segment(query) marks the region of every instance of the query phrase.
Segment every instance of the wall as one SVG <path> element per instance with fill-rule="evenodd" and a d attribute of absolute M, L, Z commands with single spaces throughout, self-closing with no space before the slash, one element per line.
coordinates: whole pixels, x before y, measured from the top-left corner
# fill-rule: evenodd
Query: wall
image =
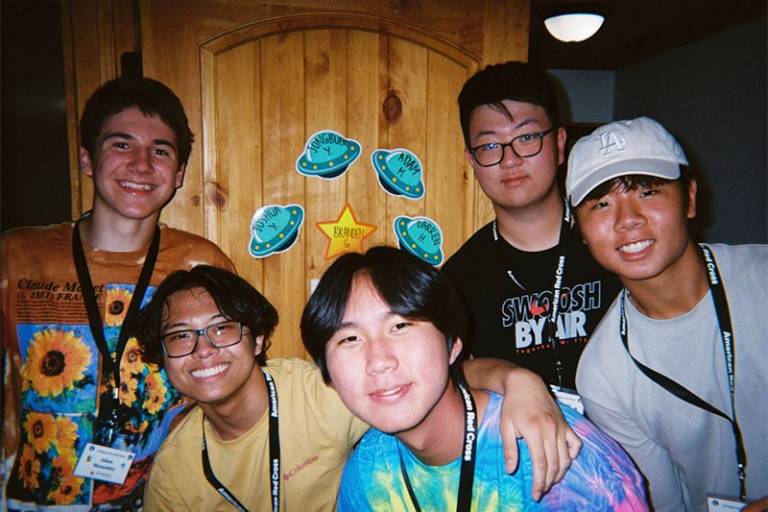
<path fill-rule="evenodd" d="M 704 216 L 701 236 L 704 240 L 733 243 L 768 242 L 768 190 L 766 140 L 766 19 L 762 18 L 616 71 L 615 115 L 617 119 L 648 115 L 665 125 L 678 139 L 685 149 L 694 170 L 700 172 L 704 183 L 704 205 L 700 204 L 700 213 Z"/>
<path fill-rule="evenodd" d="M 553 76 L 558 84 L 560 105 L 563 111 L 561 115 L 565 123 L 604 123 L 613 120 L 615 87 L 615 71 L 572 70 L 566 69 L 549 69 L 549 74 Z"/>
<path fill-rule="evenodd" d="M 2 0 L 2 206 L 0 218 L 0 228 L 4 230 L 21 225 L 48 224 L 70 219 L 70 189 L 64 94 L 64 75 L 59 8 L 57 0 Z"/>

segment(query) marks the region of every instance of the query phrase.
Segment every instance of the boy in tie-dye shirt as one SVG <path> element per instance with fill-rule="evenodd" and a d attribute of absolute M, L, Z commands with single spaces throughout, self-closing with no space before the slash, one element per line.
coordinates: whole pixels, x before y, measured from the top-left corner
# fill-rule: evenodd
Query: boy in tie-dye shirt
<path fill-rule="evenodd" d="M 466 387 L 460 369 L 463 336 L 466 331 L 465 314 L 454 290 L 439 271 L 402 251 L 386 247 L 376 247 L 363 254 L 342 255 L 325 273 L 304 312 L 302 330 L 305 346 L 326 373 L 345 404 L 356 415 L 374 427 L 359 444 L 345 467 L 339 498 L 339 510 L 369 510 L 647 510 L 642 479 L 622 449 L 574 410 L 562 408 L 566 419 L 583 441 L 581 451 L 562 481 L 536 502 L 530 494 L 532 467 L 525 443 L 520 444 L 520 465 L 513 475 L 506 474 L 499 430 L 500 396 Z"/>

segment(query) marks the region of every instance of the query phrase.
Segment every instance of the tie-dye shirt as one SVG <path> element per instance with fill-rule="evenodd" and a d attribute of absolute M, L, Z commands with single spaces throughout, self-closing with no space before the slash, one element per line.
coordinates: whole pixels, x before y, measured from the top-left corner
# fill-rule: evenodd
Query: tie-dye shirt
<path fill-rule="evenodd" d="M 561 407 L 566 420 L 583 441 L 581 451 L 561 482 L 556 485 L 537 503 L 532 499 L 533 469 L 529 452 L 524 442 L 518 440 L 519 466 L 513 475 L 506 474 L 499 424 L 502 401 L 500 395 L 491 394 L 479 427 L 478 446 L 472 497 L 472 511 L 646 511 L 647 507 L 642 478 L 622 448 L 581 415 L 567 407 Z M 442 466 L 430 466 L 423 463 L 394 436 L 371 429 L 363 438 L 345 466 L 339 498 L 339 511 L 415 511 L 402 476 L 398 451 L 402 454 L 408 476 L 422 511 L 455 511 L 459 484 L 460 458 Z"/>

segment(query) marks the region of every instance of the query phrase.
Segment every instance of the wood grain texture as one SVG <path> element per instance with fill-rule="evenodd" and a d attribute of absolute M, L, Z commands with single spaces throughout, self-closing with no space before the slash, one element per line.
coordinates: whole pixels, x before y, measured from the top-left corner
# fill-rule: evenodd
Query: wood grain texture
<path fill-rule="evenodd" d="M 331 262 L 325 259 L 327 240 L 314 223 L 336 219 L 345 204 L 350 204 L 358 220 L 379 227 L 363 244 L 365 248 L 384 243 L 397 244 L 391 224 L 398 215 L 429 216 L 441 224 L 446 258 L 493 213 L 465 161 L 456 98 L 465 80 L 485 63 L 512 58 L 525 59 L 528 20 L 517 19 L 528 11 L 528 0 L 427 0 L 412 2 L 391 0 L 349 1 L 141 0 L 140 5 L 141 39 L 145 75 L 164 81 L 181 97 L 196 139 L 183 186 L 161 216 L 169 225 L 204 235 L 219 244 L 234 261 L 240 274 L 258 288 L 278 309 L 281 319 L 268 355 L 307 357 L 300 339 L 299 319 L 310 291 L 310 280 L 319 277 Z M 111 71 L 131 22 L 125 11 L 128 0 L 66 2 L 72 73 L 72 107 L 78 105 L 76 94 L 87 95 Z M 291 250 L 258 260 L 248 253 L 251 217 L 263 205 L 293 203 L 305 207 L 305 221 Z M 295 162 L 310 135 L 326 128 L 361 142 L 362 156 L 340 177 L 330 180 L 304 176 L 295 171 Z M 415 153 L 424 165 L 425 197 L 414 201 L 388 194 L 381 188 L 370 160 L 374 149 L 403 147 Z M 73 181 L 73 198 L 80 197 L 77 209 L 90 202 L 88 183 Z"/>

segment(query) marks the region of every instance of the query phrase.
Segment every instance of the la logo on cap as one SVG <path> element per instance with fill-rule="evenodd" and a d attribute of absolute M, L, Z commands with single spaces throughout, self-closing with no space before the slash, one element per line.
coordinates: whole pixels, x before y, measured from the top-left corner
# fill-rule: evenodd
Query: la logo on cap
<path fill-rule="evenodd" d="M 624 150 L 626 147 L 626 140 L 614 131 L 608 131 L 610 132 L 605 132 L 600 135 L 601 144 L 600 151 L 603 156 L 607 156 L 615 152 Z"/>

